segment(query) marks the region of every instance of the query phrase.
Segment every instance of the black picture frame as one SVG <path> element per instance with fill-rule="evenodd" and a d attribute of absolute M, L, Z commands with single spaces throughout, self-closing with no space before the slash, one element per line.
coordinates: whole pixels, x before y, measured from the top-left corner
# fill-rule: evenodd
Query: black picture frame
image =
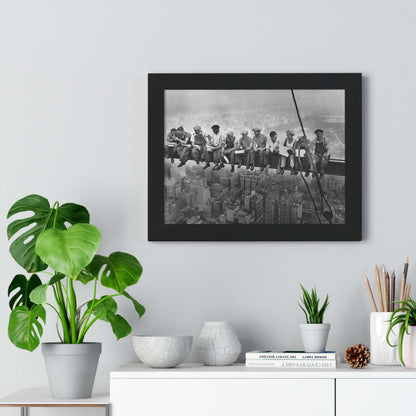
<path fill-rule="evenodd" d="M 148 241 L 361 241 L 362 235 L 362 75 L 358 73 L 310 73 L 218 74 L 187 74 L 183 73 L 169 74 L 154 74 L 148 74 Z M 171 89 L 291 89 L 295 90 L 320 89 L 345 89 L 345 224 L 222 224 L 209 225 L 205 224 L 164 224 L 164 148 L 165 124 L 164 103 L 165 91 Z"/>

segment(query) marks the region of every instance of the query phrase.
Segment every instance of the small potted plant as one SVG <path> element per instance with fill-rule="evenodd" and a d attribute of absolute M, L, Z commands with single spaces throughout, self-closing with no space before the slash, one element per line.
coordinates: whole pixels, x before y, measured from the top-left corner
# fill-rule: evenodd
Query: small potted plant
<path fill-rule="evenodd" d="M 330 324 L 326 323 L 323 323 L 324 314 L 329 304 L 328 294 L 321 308 L 319 308 L 320 299 L 318 297 L 314 287 L 309 295 L 308 291 L 300 284 L 303 294 L 299 305 L 306 317 L 306 324 L 300 324 L 300 330 L 305 352 L 321 352 L 325 351 L 328 335 L 330 328 Z"/>
<path fill-rule="evenodd" d="M 389 322 L 389 327 L 386 336 L 387 343 L 392 347 L 398 346 L 399 357 L 403 366 L 410 368 L 416 368 L 416 303 L 410 296 L 407 301 L 399 302 L 394 302 L 400 304 L 400 307 L 392 313 Z M 398 341 L 397 345 L 391 345 L 389 338 L 390 334 L 397 325 L 398 327 Z"/>
<path fill-rule="evenodd" d="M 118 307 L 115 298 L 122 296 L 130 300 L 140 318 L 145 312 L 145 308 L 126 291 L 127 287 L 137 283 L 142 273 L 142 266 L 134 256 L 121 252 L 114 252 L 108 256 L 96 255 L 101 237 L 98 229 L 89 223 L 89 213 L 85 207 L 71 203 L 61 205 L 57 202 L 51 207 L 48 200 L 38 195 L 30 195 L 16 202 L 10 209 L 7 217 L 15 219 L 7 227 L 11 255 L 31 276 L 19 274 L 12 279 L 8 291 L 10 298 L 9 304 L 11 311 L 8 328 L 8 334 L 11 341 L 17 347 L 31 351 L 38 347 L 46 319 L 46 307 L 57 313 L 60 330 L 57 323 L 59 343 L 42 343 L 42 350 L 45 360 L 52 396 L 56 398 L 70 399 L 90 397 L 102 344 L 85 342 L 86 333 L 98 319 L 109 323 L 117 339 L 127 336 L 131 331 L 130 325 L 117 311 Z M 92 297 L 81 304 L 76 294 L 77 286 L 89 284 L 92 286 Z M 97 285 L 110 289 L 110 293 L 97 297 Z M 55 301 L 55 305 L 49 303 L 47 295 L 48 290 Z M 47 278 L 42 281 L 39 276 L 41 273 Z"/>

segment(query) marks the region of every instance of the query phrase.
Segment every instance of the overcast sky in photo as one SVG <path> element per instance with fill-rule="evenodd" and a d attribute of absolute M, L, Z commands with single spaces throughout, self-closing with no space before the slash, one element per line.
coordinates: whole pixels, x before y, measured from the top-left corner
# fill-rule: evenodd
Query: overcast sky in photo
<path fill-rule="evenodd" d="M 195 114 L 211 111 L 214 109 L 230 112 L 234 112 L 252 110 L 259 110 L 263 108 L 272 109 L 273 107 L 277 109 L 294 107 L 292 96 L 290 90 L 167 90 L 165 93 L 165 110 L 167 115 L 176 115 L 180 113 Z M 309 107 L 314 107 L 320 113 L 325 113 L 329 115 L 344 115 L 344 90 L 295 90 L 295 95 L 300 111 L 304 108 Z"/>

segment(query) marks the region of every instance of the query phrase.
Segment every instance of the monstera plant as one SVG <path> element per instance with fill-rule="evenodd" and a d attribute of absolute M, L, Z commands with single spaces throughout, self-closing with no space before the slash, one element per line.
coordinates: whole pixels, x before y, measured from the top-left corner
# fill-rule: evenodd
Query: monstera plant
<path fill-rule="evenodd" d="M 134 256 L 123 252 L 115 252 L 107 256 L 97 254 L 101 238 L 99 230 L 89 223 L 90 216 L 86 208 L 80 205 L 69 203 L 61 205 L 56 201 L 52 207 L 47 199 L 38 195 L 30 195 L 19 200 L 10 208 L 7 217 L 12 219 L 7 228 L 8 238 L 12 240 L 10 247 L 10 253 L 17 263 L 25 269 L 29 275 L 17 274 L 12 280 L 8 290 L 11 311 L 8 328 L 9 338 L 15 346 L 31 351 L 38 347 L 46 319 L 46 308 L 51 308 L 58 316 L 58 335 L 62 344 L 82 344 L 88 331 L 98 319 L 109 323 L 117 339 L 127 336 L 131 331 L 131 326 L 117 311 L 118 307 L 115 299 L 121 296 L 131 301 L 140 318 L 145 312 L 145 308 L 126 291 L 128 287 L 137 283 L 142 273 L 142 266 Z M 91 298 L 80 303 L 76 294 L 77 285 L 91 284 Z M 108 289 L 110 293 L 100 297 L 96 296 L 98 284 Z M 48 290 L 55 301 L 55 305 L 48 302 Z"/>

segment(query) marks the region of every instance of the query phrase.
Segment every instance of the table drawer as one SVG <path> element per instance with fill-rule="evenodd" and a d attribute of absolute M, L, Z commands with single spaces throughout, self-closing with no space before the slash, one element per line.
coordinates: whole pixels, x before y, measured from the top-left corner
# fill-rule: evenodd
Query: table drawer
<path fill-rule="evenodd" d="M 297 416 L 301 415 L 316 416 L 334 416 L 334 379 L 217 379 L 111 379 L 111 399 L 112 416 L 138 415 L 143 416 L 253 416 Z"/>
<path fill-rule="evenodd" d="M 416 389 L 416 379 L 337 379 L 336 384 L 336 416 L 367 416 L 371 415 L 384 416 L 415 414 L 415 411 L 409 407 L 409 400 L 414 396 Z"/>

